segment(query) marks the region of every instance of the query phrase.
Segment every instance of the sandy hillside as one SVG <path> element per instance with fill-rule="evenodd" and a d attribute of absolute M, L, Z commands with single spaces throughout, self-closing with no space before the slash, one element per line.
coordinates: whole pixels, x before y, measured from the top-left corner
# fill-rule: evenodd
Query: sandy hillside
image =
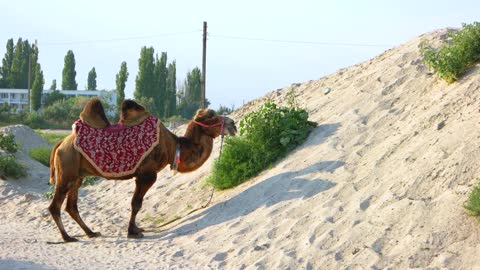
<path fill-rule="evenodd" d="M 202 187 L 202 179 L 208 175 L 219 148 L 219 139 L 211 158 L 201 169 L 193 173 L 173 176 L 167 169 L 158 174 L 158 180 L 147 195 L 137 221 L 148 230 L 143 240 L 126 239 L 126 232 L 134 181 L 103 181 L 82 189 L 79 202 L 80 213 L 93 229 L 102 233 L 102 237 L 89 240 L 67 214 L 63 215 L 67 231 L 81 239 L 80 243 L 62 244 L 46 244 L 62 240 L 47 210 L 49 201 L 40 196 L 48 190 L 48 169 L 37 163 L 26 179 L 0 181 L 0 269 L 411 269 L 480 269 L 480 222 L 466 214 L 462 206 L 480 174 L 480 67 L 476 66 L 458 82 L 448 85 L 431 74 L 422 63 L 418 51 L 418 45 L 422 38 L 437 42 L 445 38 L 446 29 L 413 39 L 372 59 L 317 80 L 301 83 L 295 88 L 299 102 L 312 114 L 310 119 L 320 123 L 304 144 L 268 171 L 232 190 L 215 193 L 211 206 L 162 228 L 158 227 L 164 222 L 183 215 L 207 201 L 210 189 Z M 284 100 L 290 86 L 247 104 L 232 115 L 237 121 L 245 113 L 258 107 L 265 99 Z M 328 86 L 332 92 L 323 94 Z M 176 134 L 184 133 L 181 126 Z"/>

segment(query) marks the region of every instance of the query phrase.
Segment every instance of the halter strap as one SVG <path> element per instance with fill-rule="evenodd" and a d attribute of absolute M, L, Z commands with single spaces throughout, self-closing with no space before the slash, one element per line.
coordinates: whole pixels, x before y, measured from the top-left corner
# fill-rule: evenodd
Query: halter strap
<path fill-rule="evenodd" d="M 225 117 L 223 116 L 219 116 L 221 117 L 221 121 L 218 122 L 214 124 L 209 125 L 199 122 L 195 120 L 190 120 L 194 123 L 198 125 L 206 128 L 210 128 L 218 126 L 222 126 L 222 128 L 223 128 L 225 120 Z"/>

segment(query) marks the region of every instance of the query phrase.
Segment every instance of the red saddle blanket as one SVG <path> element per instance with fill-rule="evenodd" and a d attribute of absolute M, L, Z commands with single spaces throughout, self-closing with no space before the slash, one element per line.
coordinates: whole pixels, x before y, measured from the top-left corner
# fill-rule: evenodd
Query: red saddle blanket
<path fill-rule="evenodd" d="M 113 125 L 106 128 L 99 129 L 88 126 L 80 119 L 75 122 L 72 127 L 76 137 L 74 146 L 104 177 L 118 177 L 133 174 L 143 160 L 153 149 L 159 143 L 159 128 L 160 120 L 150 115 L 144 122 L 136 126 L 128 127 L 121 124 Z"/>

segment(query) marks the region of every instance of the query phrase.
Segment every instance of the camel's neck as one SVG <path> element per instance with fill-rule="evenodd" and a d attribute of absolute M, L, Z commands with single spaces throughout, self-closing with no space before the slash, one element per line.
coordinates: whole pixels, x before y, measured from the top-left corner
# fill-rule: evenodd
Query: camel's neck
<path fill-rule="evenodd" d="M 180 154 L 180 162 L 177 169 L 180 172 L 190 172 L 195 170 L 202 166 L 209 157 L 212 151 L 213 145 L 213 138 L 212 138 L 201 131 L 201 130 L 198 126 L 196 127 L 188 128 L 184 136 L 179 138 L 179 142 L 181 147 Z"/>

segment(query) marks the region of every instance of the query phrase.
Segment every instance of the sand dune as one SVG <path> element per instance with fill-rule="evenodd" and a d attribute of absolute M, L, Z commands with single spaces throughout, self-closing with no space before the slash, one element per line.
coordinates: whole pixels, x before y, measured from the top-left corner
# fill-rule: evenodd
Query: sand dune
<path fill-rule="evenodd" d="M 161 224 L 176 217 L 182 217 L 208 200 L 210 189 L 202 186 L 202 179 L 209 174 L 214 157 L 218 155 L 219 141 L 216 141 L 212 158 L 199 170 L 193 173 L 174 176 L 166 169 L 158 174 L 158 180 L 147 195 L 137 221 L 148 230 L 143 240 L 126 239 L 126 232 L 134 181 L 104 181 L 82 189 L 79 202 L 80 213 L 93 229 L 102 233 L 102 238 L 88 239 L 70 217 L 63 215 L 67 231 L 81 238 L 79 244 L 46 244 L 62 240 L 46 209 L 50 201 L 41 196 L 48 188 L 48 169 L 37 163 L 26 179 L 0 181 L 0 269 L 364 269 L 480 269 L 480 223 L 474 218 L 467 216 L 462 206 L 472 188 L 478 181 L 480 157 L 480 73 L 477 65 L 458 82 L 449 85 L 435 77 L 422 63 L 418 51 L 418 44 L 424 38 L 438 43 L 448 30 L 440 30 L 416 38 L 365 62 L 343 69 L 323 78 L 302 83 L 295 88 L 299 103 L 310 112 L 310 119 L 319 123 L 306 142 L 269 170 L 232 190 L 216 192 L 210 206 L 162 228 Z M 238 121 L 244 113 L 257 108 L 268 98 L 281 103 L 291 88 L 287 87 L 250 102 L 231 116 Z M 175 131 L 182 135 L 184 126 Z M 327 86 L 332 91 L 325 95 Z"/>

